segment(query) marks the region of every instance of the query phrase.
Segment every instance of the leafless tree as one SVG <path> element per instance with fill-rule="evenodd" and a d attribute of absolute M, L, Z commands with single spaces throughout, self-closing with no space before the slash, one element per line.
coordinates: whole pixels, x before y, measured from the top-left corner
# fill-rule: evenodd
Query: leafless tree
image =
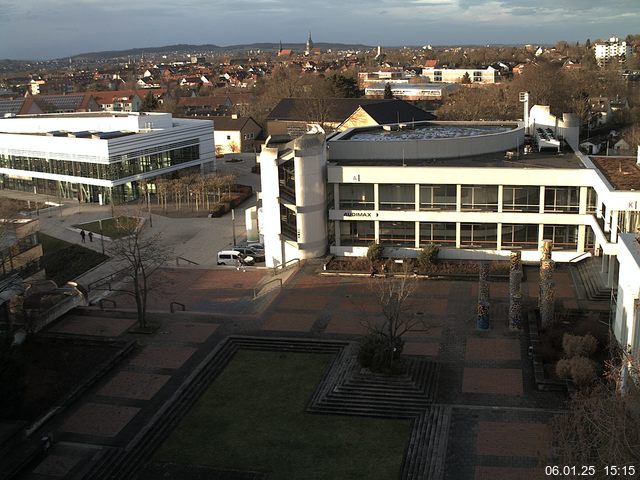
<path fill-rule="evenodd" d="M 147 305 L 148 295 L 152 288 L 158 284 L 159 279 L 157 273 L 158 269 L 165 265 L 171 256 L 172 251 L 163 241 L 160 233 L 152 234 L 146 231 L 143 225 L 134 217 L 122 217 L 118 227 L 124 235 L 112 243 L 108 250 L 111 257 L 125 265 L 123 272 L 126 280 L 122 288 L 114 291 L 133 297 L 136 304 L 138 323 L 141 329 L 147 328 Z"/>

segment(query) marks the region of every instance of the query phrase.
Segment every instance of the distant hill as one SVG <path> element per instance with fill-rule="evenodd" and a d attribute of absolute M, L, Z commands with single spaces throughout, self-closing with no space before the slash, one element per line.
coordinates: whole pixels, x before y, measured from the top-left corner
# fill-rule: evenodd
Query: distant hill
<path fill-rule="evenodd" d="M 255 43 L 249 44 L 222 46 L 211 44 L 198 45 L 180 44 L 157 47 L 135 48 L 124 50 L 117 50 L 83 53 L 70 57 L 73 59 L 81 60 L 115 58 L 133 56 L 139 56 L 145 54 L 165 55 L 166 54 L 194 54 L 206 52 L 228 53 L 239 52 L 244 52 L 251 50 L 276 51 L 279 47 L 279 43 Z M 320 43 L 314 43 L 314 47 L 318 47 L 324 50 L 342 50 L 351 49 L 357 50 L 373 48 L 372 47 L 360 44 Z M 305 48 L 305 43 L 283 43 L 282 47 L 300 51 Z"/>

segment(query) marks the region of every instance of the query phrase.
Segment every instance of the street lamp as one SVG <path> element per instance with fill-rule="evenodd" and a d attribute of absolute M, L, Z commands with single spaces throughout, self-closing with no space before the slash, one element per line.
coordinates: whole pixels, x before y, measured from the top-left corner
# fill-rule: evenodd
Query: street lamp
<path fill-rule="evenodd" d="M 152 219 L 150 201 L 150 190 L 148 186 L 148 184 L 146 189 L 147 191 L 147 200 L 148 208 L 149 222 L 149 226 L 152 227 L 153 227 L 152 223 Z"/>

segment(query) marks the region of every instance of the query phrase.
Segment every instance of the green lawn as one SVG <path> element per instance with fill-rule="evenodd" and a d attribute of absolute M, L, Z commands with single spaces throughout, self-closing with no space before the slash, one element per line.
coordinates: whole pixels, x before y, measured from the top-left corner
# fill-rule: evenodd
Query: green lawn
<path fill-rule="evenodd" d="M 206 465 L 218 468 L 269 472 L 269 479 L 382 479 L 387 480 L 399 478 L 402 463 L 411 428 L 411 421 L 305 414 L 304 408 L 333 357 L 329 355 L 294 353 L 262 352 L 239 350 L 227 367 L 214 382 L 155 454 L 154 461 Z"/>
<path fill-rule="evenodd" d="M 121 216 L 117 217 L 113 217 L 104 219 L 101 220 L 102 228 L 100 226 L 100 221 L 97 221 L 74 225 L 75 228 L 83 229 L 88 232 L 90 231 L 96 234 L 102 233 L 105 236 L 114 239 L 120 238 L 126 234 L 126 228 L 124 231 L 121 227 L 122 224 L 129 225 L 133 222 L 137 223 L 140 220 L 136 217 Z"/>
<path fill-rule="evenodd" d="M 77 244 L 70 243 L 39 232 L 38 237 L 43 249 L 43 255 L 42 264 L 45 269 L 47 278 L 55 281 L 60 286 L 67 282 L 72 280 L 94 267 L 105 261 L 108 257 L 100 253 Z"/>

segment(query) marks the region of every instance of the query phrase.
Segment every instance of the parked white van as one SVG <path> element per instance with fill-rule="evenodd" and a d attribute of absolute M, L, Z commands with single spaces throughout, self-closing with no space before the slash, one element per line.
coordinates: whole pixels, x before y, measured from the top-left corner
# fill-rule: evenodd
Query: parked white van
<path fill-rule="evenodd" d="M 220 265 L 238 266 L 239 265 L 254 265 L 255 261 L 253 257 L 245 255 L 240 252 L 236 250 L 224 250 L 217 253 L 217 264 Z"/>

